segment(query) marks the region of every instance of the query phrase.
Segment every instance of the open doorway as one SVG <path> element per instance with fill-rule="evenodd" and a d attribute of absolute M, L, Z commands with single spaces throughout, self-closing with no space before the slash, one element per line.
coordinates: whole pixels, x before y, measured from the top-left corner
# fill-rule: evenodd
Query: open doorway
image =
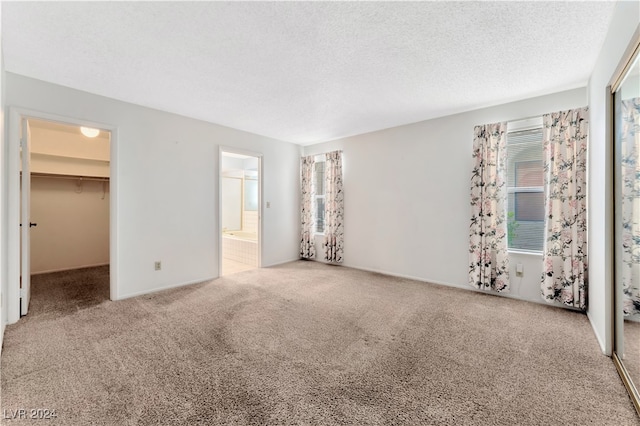
<path fill-rule="evenodd" d="M 72 311 L 110 300 L 110 157 L 111 131 L 51 121 L 22 117 L 22 126 L 20 199 L 21 203 L 21 315 L 34 310 L 38 312 L 55 311 L 59 312 Z"/>
<path fill-rule="evenodd" d="M 220 233 L 221 239 L 220 246 L 221 250 L 220 275 L 228 275 L 260 267 L 261 203 L 261 156 L 221 150 L 220 173 Z"/>

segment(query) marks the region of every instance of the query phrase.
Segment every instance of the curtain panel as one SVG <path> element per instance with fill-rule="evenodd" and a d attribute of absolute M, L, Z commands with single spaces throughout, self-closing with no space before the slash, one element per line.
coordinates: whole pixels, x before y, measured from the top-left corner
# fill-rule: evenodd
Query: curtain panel
<path fill-rule="evenodd" d="M 638 157 L 640 153 L 640 98 L 636 98 L 622 101 L 621 146 L 621 166 L 622 170 L 621 181 L 621 215 L 622 223 L 621 240 L 622 244 L 621 259 L 621 280 L 623 288 L 622 303 L 624 316 L 640 314 L 640 178 L 640 162 Z"/>
<path fill-rule="evenodd" d="M 566 305 L 585 310 L 587 305 L 587 176 L 588 108 L 575 109 L 543 115 L 543 151 L 545 210 L 545 235 L 543 253 L 542 297 L 548 302 L 558 301 Z"/>
<path fill-rule="evenodd" d="M 306 259 L 315 258 L 315 245 L 313 228 L 314 226 L 314 191 L 313 184 L 314 156 L 301 157 L 301 227 L 300 250 L 300 257 Z"/>
<path fill-rule="evenodd" d="M 472 212 L 470 228 L 470 253 L 469 284 L 477 289 L 509 292 L 509 261 L 507 247 L 507 232 L 506 209 L 507 196 L 506 175 L 507 154 L 506 135 L 507 124 L 503 122 L 478 126 L 474 128 L 473 154 L 474 164 L 471 180 L 471 206 Z"/>
<path fill-rule="evenodd" d="M 325 167 L 325 205 L 324 258 L 326 261 L 339 263 L 343 261 L 344 230 L 344 203 L 342 173 L 342 151 L 335 151 L 326 154 Z"/>

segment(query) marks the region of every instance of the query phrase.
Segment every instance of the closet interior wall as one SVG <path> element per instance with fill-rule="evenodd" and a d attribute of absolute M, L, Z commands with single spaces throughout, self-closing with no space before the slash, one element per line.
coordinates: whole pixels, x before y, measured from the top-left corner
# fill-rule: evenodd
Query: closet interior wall
<path fill-rule="evenodd" d="M 31 221 L 37 224 L 31 231 L 31 273 L 36 274 L 109 264 L 109 132 L 101 132 L 100 137 L 90 138 L 82 135 L 78 127 L 30 120 L 31 150 Z"/>

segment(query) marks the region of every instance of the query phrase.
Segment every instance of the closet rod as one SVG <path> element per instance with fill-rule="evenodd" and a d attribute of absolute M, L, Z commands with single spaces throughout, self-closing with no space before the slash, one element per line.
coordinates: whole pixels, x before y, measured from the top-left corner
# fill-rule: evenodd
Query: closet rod
<path fill-rule="evenodd" d="M 31 177 L 51 178 L 58 179 L 84 180 L 91 181 L 101 181 L 108 182 L 110 177 L 94 177 L 88 176 L 66 175 L 59 174 L 39 173 L 31 173 Z"/>

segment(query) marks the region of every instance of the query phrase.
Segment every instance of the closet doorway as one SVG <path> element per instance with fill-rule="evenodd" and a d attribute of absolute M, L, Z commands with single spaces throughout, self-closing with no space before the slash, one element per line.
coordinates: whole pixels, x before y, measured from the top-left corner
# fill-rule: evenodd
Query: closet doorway
<path fill-rule="evenodd" d="M 220 205 L 220 276 L 228 275 L 260 267 L 261 258 L 261 155 L 222 149 L 220 153 L 220 177 L 219 181 Z"/>
<path fill-rule="evenodd" d="M 26 315 L 29 311 L 62 313 L 75 311 L 110 299 L 110 185 L 111 131 L 102 129 L 85 127 L 41 119 L 21 117 L 20 182 L 20 300 L 20 316 Z"/>

